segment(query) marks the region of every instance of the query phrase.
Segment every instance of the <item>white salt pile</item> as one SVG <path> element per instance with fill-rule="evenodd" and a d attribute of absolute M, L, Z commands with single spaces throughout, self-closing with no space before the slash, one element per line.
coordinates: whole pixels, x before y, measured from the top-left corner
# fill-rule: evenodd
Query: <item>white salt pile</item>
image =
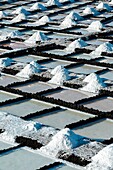
<path fill-rule="evenodd" d="M 113 5 L 113 0 L 112 0 L 108 3 L 111 5 Z"/>
<path fill-rule="evenodd" d="M 60 0 L 50 0 L 45 4 L 48 6 L 57 5 L 59 8 L 62 4 L 58 1 Z"/>
<path fill-rule="evenodd" d="M 24 41 L 25 43 L 33 45 L 40 41 L 44 41 L 48 40 L 48 37 L 42 32 L 38 31 L 34 33 L 31 37 Z"/>
<path fill-rule="evenodd" d="M 1 138 L 6 141 L 9 142 L 13 142 L 15 141 L 15 137 L 18 136 L 22 136 L 23 133 L 27 133 L 26 134 L 30 132 L 30 131 L 34 131 L 34 132 L 41 128 L 41 124 L 40 123 L 36 123 L 31 121 L 26 121 L 20 118 L 9 114 L 4 112 L 0 112 L 0 127 L 5 130 L 5 132 L 0 134 L 0 138 Z"/>
<path fill-rule="evenodd" d="M 51 73 L 53 76 L 51 80 L 49 80 L 49 83 L 60 85 L 62 85 L 64 81 L 71 79 L 70 78 L 68 70 L 63 67 L 63 66 L 60 65 L 56 67 L 51 71 Z"/>
<path fill-rule="evenodd" d="M 93 32 L 91 31 L 97 32 L 102 30 L 103 28 L 103 24 L 99 21 L 93 21 L 89 26 L 87 29 L 87 30 Z"/>
<path fill-rule="evenodd" d="M 87 7 L 83 10 L 84 15 L 85 14 L 89 14 L 98 15 L 99 13 L 95 8 Z"/>
<path fill-rule="evenodd" d="M 75 14 L 76 13 L 72 12 L 70 14 L 65 17 L 63 21 L 60 25 L 60 28 L 65 29 L 65 28 L 69 28 L 75 25 L 76 23 L 75 19 L 76 20 Z M 76 16 L 77 16 L 77 15 L 76 14 Z"/>
<path fill-rule="evenodd" d="M 68 2 L 70 0 L 59 0 L 60 3 Z"/>
<path fill-rule="evenodd" d="M 94 73 L 92 73 L 86 77 L 83 81 L 88 83 L 88 84 L 81 88 L 81 90 L 90 92 L 94 93 L 98 93 L 100 89 L 101 90 L 103 87 L 107 86 L 105 84 L 99 76 Z"/>
<path fill-rule="evenodd" d="M 30 9 L 33 10 L 37 10 L 38 9 L 42 10 L 42 11 L 47 9 L 44 5 L 37 2 L 34 4 L 33 5 Z"/>
<path fill-rule="evenodd" d="M 71 53 L 73 53 L 74 52 L 76 48 L 81 48 L 87 46 L 87 43 L 83 40 L 80 38 L 76 40 L 71 43 L 65 48 L 66 52 Z"/>
<path fill-rule="evenodd" d="M 11 37 L 12 38 L 17 37 L 22 35 L 22 33 L 20 31 L 16 30 L 14 31 L 13 31 L 9 33 L 8 33 L 6 37 Z"/>
<path fill-rule="evenodd" d="M 41 148 L 40 150 L 46 154 L 50 155 L 54 157 L 61 151 L 70 151 L 70 150 L 79 146 L 85 143 L 86 143 L 86 139 L 82 136 L 76 134 L 68 128 L 66 128 L 61 130 L 57 133 L 57 134 L 53 136 L 51 141 L 46 145 Z"/>
<path fill-rule="evenodd" d="M 36 73 L 39 73 L 41 70 L 41 66 L 37 63 L 34 61 L 31 62 L 24 67 L 20 72 L 16 74 L 16 76 L 25 78 L 29 78 L 31 76 Z"/>
<path fill-rule="evenodd" d="M 111 144 L 109 145 L 101 150 L 102 151 L 98 151 L 100 152 L 92 158 L 92 162 L 88 165 L 86 167 L 87 170 L 113 170 L 113 144 Z"/>
<path fill-rule="evenodd" d="M 4 11 L 0 11 L 0 19 L 1 19 L 7 16 L 7 15 Z"/>
<path fill-rule="evenodd" d="M 29 12 L 25 9 L 22 7 L 18 7 L 17 9 L 12 12 L 12 14 L 20 14 L 29 15 L 31 13 Z"/>
<path fill-rule="evenodd" d="M 102 52 L 109 52 L 113 51 L 113 45 L 111 43 L 107 42 L 106 42 L 102 44 L 95 49 L 96 50 L 90 53 L 92 55 L 97 55 L 97 56 L 101 55 Z"/>
<path fill-rule="evenodd" d="M 99 10 L 105 9 L 109 11 L 113 9 L 106 3 L 100 2 L 96 8 Z"/>
<path fill-rule="evenodd" d="M 44 25 L 51 21 L 49 17 L 48 16 L 44 16 L 37 21 L 33 23 L 35 26 Z"/>
<path fill-rule="evenodd" d="M 9 58 L 1 58 L 0 61 L 0 67 L 5 67 L 10 66 L 13 62 L 14 64 L 14 60 L 13 60 Z"/>
<path fill-rule="evenodd" d="M 13 18 L 10 22 L 13 23 L 21 22 L 22 20 L 26 20 L 27 18 L 25 14 L 21 13 L 20 14 Z"/>

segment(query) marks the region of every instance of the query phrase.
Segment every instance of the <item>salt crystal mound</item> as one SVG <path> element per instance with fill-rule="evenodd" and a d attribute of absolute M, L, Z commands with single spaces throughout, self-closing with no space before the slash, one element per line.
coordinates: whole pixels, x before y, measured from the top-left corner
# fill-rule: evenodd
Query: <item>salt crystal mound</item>
<path fill-rule="evenodd" d="M 26 78 L 31 78 L 29 77 L 36 73 L 39 73 L 41 70 L 40 71 L 41 67 L 38 63 L 37 63 L 34 61 L 31 62 L 24 67 L 20 72 L 16 74 L 16 76 Z"/>
<path fill-rule="evenodd" d="M 113 0 L 112 0 L 108 3 L 111 5 L 113 5 Z"/>
<path fill-rule="evenodd" d="M 69 71 L 63 67 L 65 66 L 59 65 L 55 67 L 51 72 L 52 75 L 54 75 L 58 73 L 63 71 L 67 73 Z"/>
<path fill-rule="evenodd" d="M 41 42 L 49 40 L 48 39 L 48 37 L 42 32 L 38 31 L 34 33 L 31 37 L 24 41 L 24 43 L 30 44 L 33 45 L 37 43 L 37 42 Z"/>
<path fill-rule="evenodd" d="M 23 133 L 28 133 L 32 131 L 35 132 L 39 129 L 40 129 L 42 125 L 40 123 L 36 123 L 31 121 L 26 121 L 20 118 L 4 112 L 0 112 L 0 128 L 5 130 L 5 133 L 4 131 L 1 135 L 0 133 L 0 138 L 1 138 L 6 141 L 10 142 L 14 142 L 15 141 L 15 137 L 18 136 L 22 136 Z"/>
<path fill-rule="evenodd" d="M 59 8 L 62 4 L 58 1 L 60 0 L 50 0 L 45 4 L 48 6 L 57 5 Z"/>
<path fill-rule="evenodd" d="M 87 29 L 87 30 L 93 32 L 91 31 L 96 32 L 100 32 L 103 28 L 103 24 L 99 21 L 93 21 L 89 26 Z"/>
<path fill-rule="evenodd" d="M 96 9 L 100 10 L 105 9 L 109 11 L 113 9 L 106 3 L 100 2 L 96 8 Z"/>
<path fill-rule="evenodd" d="M 99 91 L 100 90 L 105 87 L 107 86 L 105 84 L 100 77 L 94 73 L 92 73 L 86 77 L 83 81 L 88 83 L 88 84 L 81 88 L 81 90 L 90 92 L 94 93 L 98 93 Z"/>
<path fill-rule="evenodd" d="M 21 14 L 21 13 L 25 15 L 29 15 L 31 13 L 29 12 L 25 9 L 22 7 L 18 7 L 17 9 L 12 12 L 12 14 Z"/>
<path fill-rule="evenodd" d="M 87 140 L 82 136 L 76 134 L 68 128 L 67 128 L 60 130 L 57 134 L 53 136 L 51 141 L 46 145 L 42 147 L 41 147 L 40 151 L 46 153 L 44 154 L 50 155 L 54 157 L 58 155 L 57 154 L 61 151 L 69 151 L 73 149 L 74 148 L 78 147 L 83 144 L 86 143 Z"/>
<path fill-rule="evenodd" d="M 13 18 L 10 22 L 13 23 L 21 22 L 22 20 L 26 20 L 27 18 L 25 14 L 22 13 Z"/>
<path fill-rule="evenodd" d="M 31 10 L 35 10 L 39 9 L 43 11 L 47 9 L 45 6 L 37 2 L 29 9 Z"/>
<path fill-rule="evenodd" d="M 7 15 L 4 11 L 0 11 L 0 19 L 1 19 L 7 16 Z"/>
<path fill-rule="evenodd" d="M 9 58 L 1 58 L 0 61 L 0 67 L 6 67 L 11 65 L 11 64 L 15 61 Z"/>
<path fill-rule="evenodd" d="M 52 84 L 63 85 L 63 82 L 69 80 L 70 78 L 68 70 L 63 67 L 63 66 L 60 65 L 56 67 L 51 71 L 51 74 L 54 76 L 50 79 L 52 80 L 47 81 Z"/>
<path fill-rule="evenodd" d="M 87 7 L 83 10 L 84 15 L 85 14 L 89 14 L 98 15 L 99 13 L 95 8 Z"/>
<path fill-rule="evenodd" d="M 101 150 L 102 151 L 97 152 L 99 153 L 97 154 L 92 158 L 92 162 L 88 165 L 86 167 L 87 170 L 113 170 L 113 144 L 111 144 L 109 145 Z"/>
<path fill-rule="evenodd" d="M 49 17 L 48 16 L 44 16 L 37 21 L 32 24 L 36 26 L 44 25 L 51 21 Z"/>
<path fill-rule="evenodd" d="M 104 43 L 100 45 L 100 46 L 96 48 L 97 49 L 89 54 L 92 55 L 100 56 L 102 52 L 112 52 L 113 50 L 113 45 L 111 43 L 107 42 Z"/>
<path fill-rule="evenodd" d="M 102 82 L 102 80 L 96 73 L 92 73 L 85 77 L 84 81 L 83 79 L 83 82 L 87 82 L 88 83 L 93 80 L 93 81 L 97 81 Z"/>
<path fill-rule="evenodd" d="M 70 14 L 66 16 L 62 23 L 61 23 L 59 27 L 63 29 L 72 27 L 73 26 L 77 23 L 75 21 L 76 17 L 75 19 L 75 14 L 76 13 L 72 12 Z"/>
<path fill-rule="evenodd" d="M 72 53 L 74 52 L 76 48 L 81 48 L 87 46 L 87 43 L 83 40 L 81 39 L 82 38 L 78 39 L 69 44 L 65 49 L 67 51 L 65 52 Z"/>
<path fill-rule="evenodd" d="M 60 3 L 68 2 L 70 0 L 59 0 Z"/>
<path fill-rule="evenodd" d="M 16 30 L 14 31 L 13 31 L 9 33 L 8 34 L 6 37 L 14 38 L 15 37 L 21 36 L 22 34 L 20 31 Z"/>

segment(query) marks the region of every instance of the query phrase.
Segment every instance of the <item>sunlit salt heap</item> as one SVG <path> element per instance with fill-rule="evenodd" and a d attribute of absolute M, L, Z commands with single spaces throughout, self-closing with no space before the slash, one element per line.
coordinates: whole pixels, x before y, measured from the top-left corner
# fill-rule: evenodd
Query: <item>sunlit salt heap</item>
<path fill-rule="evenodd" d="M 87 29 L 89 30 L 87 31 L 95 31 L 93 32 L 101 31 L 103 28 L 103 24 L 99 21 L 93 21 L 89 26 Z"/>
<path fill-rule="evenodd" d="M 36 123 L 31 121 L 26 121 L 20 118 L 9 114 L 4 112 L 0 112 L 0 127 L 5 130 L 5 132 L 1 134 L 0 133 L 0 137 L 4 140 L 8 142 L 13 142 L 15 141 L 15 137 L 18 136 L 22 136 L 23 133 L 30 133 L 30 131 L 34 131 L 34 132 L 38 130 L 40 127 L 41 129 L 41 125 L 40 123 Z"/>
<path fill-rule="evenodd" d="M 70 0 L 59 0 L 60 3 L 68 2 Z"/>
<path fill-rule="evenodd" d="M 90 14 L 97 15 L 99 13 L 95 8 L 87 7 L 83 10 L 84 15 L 85 14 Z"/>
<path fill-rule="evenodd" d="M 81 38 L 79 39 L 78 39 L 74 41 L 67 46 L 65 50 L 67 50 L 65 51 L 71 53 L 75 51 L 76 48 L 81 48 L 87 46 L 87 43 L 83 40 Z"/>
<path fill-rule="evenodd" d="M 40 41 L 44 41 L 48 40 L 48 37 L 42 32 L 38 31 L 36 32 L 29 38 L 25 41 L 25 43 L 32 44 L 36 44 L 36 42 Z"/>
<path fill-rule="evenodd" d="M 111 5 L 113 5 L 113 0 L 112 0 L 108 3 Z"/>
<path fill-rule="evenodd" d="M 90 92 L 94 93 L 98 93 L 99 91 L 100 90 L 104 87 L 106 86 L 100 77 L 94 73 L 92 73 L 86 77 L 86 78 L 82 81 L 87 82 L 87 86 L 86 84 L 82 89 L 81 87 L 81 90 Z"/>
<path fill-rule="evenodd" d="M 0 67 L 6 67 L 11 65 L 11 64 L 15 61 L 9 58 L 1 58 L 0 61 Z"/>
<path fill-rule="evenodd" d="M 60 24 L 60 28 L 65 29 L 63 28 L 68 28 L 74 26 L 76 23 L 75 19 L 76 21 L 77 19 L 78 14 L 77 16 L 76 13 L 72 12 L 70 14 L 66 16 L 62 23 Z"/>
<path fill-rule="evenodd" d="M 37 2 L 29 9 L 33 10 L 37 10 L 38 9 L 42 10 L 42 11 L 47 9 L 44 5 Z"/>
<path fill-rule="evenodd" d="M 49 17 L 48 16 L 44 16 L 42 17 L 37 21 L 33 23 L 35 26 L 44 25 L 51 21 Z"/>
<path fill-rule="evenodd" d="M 27 18 L 25 14 L 21 13 L 19 14 L 10 21 L 11 23 L 15 23 L 20 22 L 23 20 L 26 20 Z"/>
<path fill-rule="evenodd" d="M 113 10 L 112 9 L 107 3 L 101 2 L 100 2 L 96 8 L 99 10 L 105 9 L 109 11 L 109 10 Z"/>
<path fill-rule="evenodd" d="M 93 55 L 98 55 L 96 56 L 101 55 L 102 52 L 112 52 L 113 50 L 113 45 L 111 43 L 107 42 L 106 42 L 102 44 L 96 48 L 97 49 L 90 54 Z"/>
<path fill-rule="evenodd" d="M 22 14 L 20 13 L 27 15 L 29 15 L 31 13 L 29 12 L 25 9 L 22 7 L 18 7 L 17 9 L 12 12 L 12 14 Z"/>
<path fill-rule="evenodd" d="M 16 76 L 21 77 L 28 78 L 32 75 L 36 73 L 39 73 L 40 72 L 41 66 L 37 63 L 34 61 L 31 62 L 24 67 L 20 72 L 16 74 Z"/>
<path fill-rule="evenodd" d="M 22 34 L 20 31 L 16 30 L 11 32 L 6 36 L 8 37 L 12 37 L 10 38 L 21 36 Z"/>
<path fill-rule="evenodd" d="M 46 4 L 47 6 L 58 5 L 56 6 L 61 6 L 62 4 L 58 1 L 60 0 L 49 0 Z"/>
<path fill-rule="evenodd" d="M 86 143 L 86 139 L 82 136 L 76 134 L 68 128 L 67 128 L 60 130 L 57 134 L 53 136 L 51 141 L 46 145 L 40 149 L 43 152 L 54 157 L 61 151 L 68 151 L 81 145 L 85 143 Z"/>
<path fill-rule="evenodd" d="M 7 15 L 4 11 L 0 11 L 0 19 L 1 19 L 7 16 Z"/>
<path fill-rule="evenodd" d="M 53 76 L 49 82 L 50 83 L 60 85 L 62 85 L 64 81 L 71 79 L 70 78 L 68 70 L 63 67 L 63 66 L 60 65 L 56 67 L 51 71 L 51 73 Z"/>
<path fill-rule="evenodd" d="M 113 144 L 109 145 L 101 150 L 102 151 L 98 151 L 100 152 L 92 158 L 92 162 L 87 166 L 86 167 L 87 170 L 112 170 L 113 168 Z"/>

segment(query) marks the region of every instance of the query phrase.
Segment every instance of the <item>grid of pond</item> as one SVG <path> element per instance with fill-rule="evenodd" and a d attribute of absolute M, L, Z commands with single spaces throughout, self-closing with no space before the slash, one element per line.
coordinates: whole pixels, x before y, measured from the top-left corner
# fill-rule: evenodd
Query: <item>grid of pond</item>
<path fill-rule="evenodd" d="M 0 90 L 0 102 L 3 102 L 10 99 L 14 99 L 20 96 L 18 95 L 17 95 L 7 92 Z"/>
<path fill-rule="evenodd" d="M 34 55 L 29 55 L 31 54 L 27 55 L 15 57 L 13 59 L 18 62 L 28 63 L 32 61 L 35 61 L 45 59 L 45 58 L 40 56 Z"/>
<path fill-rule="evenodd" d="M 65 50 L 55 49 L 54 50 L 44 51 L 42 52 L 45 52 L 49 54 L 52 54 L 59 55 L 63 56 L 67 54 Z"/>
<path fill-rule="evenodd" d="M 48 113 L 41 116 L 39 116 L 32 118 L 33 121 L 42 123 L 53 127 L 61 129 L 65 127 L 65 126 L 74 122 L 81 121 L 79 120 L 84 120 L 93 116 L 89 114 L 85 114 L 82 112 L 72 110 L 62 109 L 63 110 Z"/>
<path fill-rule="evenodd" d="M 92 108 L 97 109 L 104 112 L 111 111 L 113 110 L 113 98 L 109 97 L 100 97 L 102 98 L 94 99 L 93 101 L 93 99 L 88 102 L 81 103 L 83 104 L 83 105 L 89 108 Z"/>
<path fill-rule="evenodd" d="M 24 80 L 23 78 L 18 78 L 14 76 L 6 74 L 2 74 L 0 77 L 0 85 L 4 86 L 8 86 L 7 85 L 12 83 L 17 82 Z"/>
<path fill-rule="evenodd" d="M 33 113 L 37 111 L 41 111 L 41 110 L 50 108 L 53 106 L 50 104 L 42 103 L 42 102 L 37 100 L 31 99 L 27 99 L 22 101 L 17 102 L 7 105 L 1 107 L 0 110 L 3 111 L 10 113 L 14 115 L 21 116 L 26 116 L 28 114 Z"/>
<path fill-rule="evenodd" d="M 72 62 L 66 61 L 58 60 L 55 60 L 51 61 L 43 62 L 41 65 L 47 68 L 52 68 L 52 69 L 59 65 L 66 66 L 70 64 Z"/>
<path fill-rule="evenodd" d="M 104 118 L 103 120 L 99 121 L 97 121 L 97 122 L 82 126 L 79 128 L 74 130 L 74 132 L 80 135 L 86 136 L 90 138 L 103 140 L 104 139 L 108 139 L 112 137 L 113 135 L 112 136 L 113 125 L 113 121 L 112 121 L 108 119 L 105 120 Z"/>
<path fill-rule="evenodd" d="M 109 70 L 100 74 L 99 75 L 100 77 L 105 79 L 113 81 L 113 70 Z"/>
<path fill-rule="evenodd" d="M 69 67 L 69 71 L 76 73 L 87 74 L 88 74 L 99 71 L 99 70 L 104 69 L 102 67 L 94 66 L 86 64 L 78 66 L 77 66 L 70 68 Z"/>
<path fill-rule="evenodd" d="M 52 97 L 56 99 L 60 99 L 67 102 L 71 102 L 74 103 L 74 102 L 82 99 L 85 98 L 93 96 L 94 94 L 89 93 L 80 91 L 79 90 L 67 89 L 60 89 L 62 90 L 58 90 L 58 91 L 47 94 L 44 96 L 51 97 Z"/>
<path fill-rule="evenodd" d="M 15 150 L 7 154 L 4 154 L 0 159 L 0 165 L 1 169 L 9 169 L 9 166 L 11 170 L 15 170 L 15 166 L 16 168 L 16 170 L 26 170 L 24 169 L 29 170 L 33 170 L 41 167 L 45 165 L 50 165 L 48 164 L 55 162 L 51 159 L 38 154 L 37 152 L 36 154 L 23 149 L 17 149 L 19 150 Z"/>
<path fill-rule="evenodd" d="M 108 63 L 113 64 L 113 58 L 107 57 L 103 57 L 99 59 L 98 60 L 98 57 L 96 61 L 101 63 L 105 62 L 103 63 Z"/>
<path fill-rule="evenodd" d="M 42 82 L 32 82 L 34 83 L 30 83 L 24 84 L 20 86 L 15 87 L 13 88 L 18 89 L 25 92 L 31 93 L 35 93 L 50 89 L 58 87 L 55 85 Z"/>
<path fill-rule="evenodd" d="M 0 150 L 8 149 L 9 148 L 13 146 L 9 144 L 2 141 L 0 141 Z"/>

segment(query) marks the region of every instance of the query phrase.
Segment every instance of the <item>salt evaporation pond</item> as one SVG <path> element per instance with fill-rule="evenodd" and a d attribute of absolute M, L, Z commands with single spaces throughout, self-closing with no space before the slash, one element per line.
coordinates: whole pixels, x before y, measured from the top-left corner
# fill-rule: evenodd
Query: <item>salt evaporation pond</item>
<path fill-rule="evenodd" d="M 17 82 L 24 80 L 24 79 L 17 78 L 14 76 L 13 76 L 6 74 L 2 74 L 0 77 L 0 85 L 4 86 L 8 86 L 7 85 L 12 83 Z"/>
<path fill-rule="evenodd" d="M 41 82 L 37 81 L 39 82 L 27 83 L 27 84 L 15 87 L 13 88 L 18 89 L 25 92 L 31 93 L 35 93 L 50 89 L 57 87 L 58 86 L 50 84 L 42 82 Z"/>
<path fill-rule="evenodd" d="M 0 150 L 8 149 L 9 148 L 13 146 L 9 144 L 2 141 L 0 141 Z"/>
<path fill-rule="evenodd" d="M 93 116 L 89 114 L 85 114 L 81 112 L 69 110 L 63 110 L 65 109 L 57 111 L 42 115 L 43 116 L 39 116 L 32 118 L 33 121 L 43 123 L 41 124 L 45 124 L 53 127 L 58 128 L 60 129 L 65 127 L 65 126 L 74 122 L 80 121 L 82 119 L 84 120 L 89 118 Z"/>
<path fill-rule="evenodd" d="M 12 93 L 10 93 L 3 91 L 0 90 L 0 102 L 3 102 L 10 99 L 14 99 L 18 97 L 20 96 L 18 95 L 16 95 Z"/>
<path fill-rule="evenodd" d="M 75 133 L 81 135 L 91 138 L 95 139 L 99 139 L 103 140 L 104 139 L 110 139 L 113 135 L 112 136 L 113 128 L 113 121 L 109 119 L 104 119 L 99 121 L 98 121 L 94 123 L 90 123 L 87 125 L 82 126 L 79 128 L 74 130 Z"/>
<path fill-rule="evenodd" d="M 83 105 L 89 108 L 97 109 L 104 112 L 111 111 L 113 110 L 113 98 L 109 97 L 100 97 L 102 98 L 93 99 L 95 100 L 90 100 L 90 102 L 86 102 L 82 103 Z"/>
<path fill-rule="evenodd" d="M 52 106 L 53 105 L 49 104 L 44 103 L 44 104 L 40 101 L 32 99 L 27 99 L 29 100 L 23 100 L 23 101 L 21 100 L 20 102 L 16 102 L 12 104 L 6 105 L 1 107 L 0 110 L 3 111 L 19 116 L 26 116 L 28 114 L 33 113 L 37 111 L 40 111 L 44 109 L 51 108 Z"/>
<path fill-rule="evenodd" d="M 89 74 L 100 70 L 103 68 L 96 66 L 98 67 L 94 66 L 85 64 L 84 65 L 75 67 L 69 68 L 69 71 L 76 73 L 87 74 Z"/>
<path fill-rule="evenodd" d="M 33 153 L 23 149 L 16 149 L 18 150 L 13 150 L 11 153 L 11 150 L 9 155 L 9 153 L 7 154 L 2 155 L 2 157 L 0 157 L 0 168 L 6 170 L 4 169 L 9 169 L 9 166 L 11 170 L 15 170 L 15 166 L 16 168 L 16 170 L 33 170 L 41 167 L 45 165 L 49 165 L 50 163 L 54 163 L 54 160 L 51 159 L 38 154 Z"/>
<path fill-rule="evenodd" d="M 18 62 L 28 63 L 32 61 L 35 61 L 44 59 L 44 57 L 33 55 L 26 55 L 22 56 L 14 57 L 13 59 Z"/>

